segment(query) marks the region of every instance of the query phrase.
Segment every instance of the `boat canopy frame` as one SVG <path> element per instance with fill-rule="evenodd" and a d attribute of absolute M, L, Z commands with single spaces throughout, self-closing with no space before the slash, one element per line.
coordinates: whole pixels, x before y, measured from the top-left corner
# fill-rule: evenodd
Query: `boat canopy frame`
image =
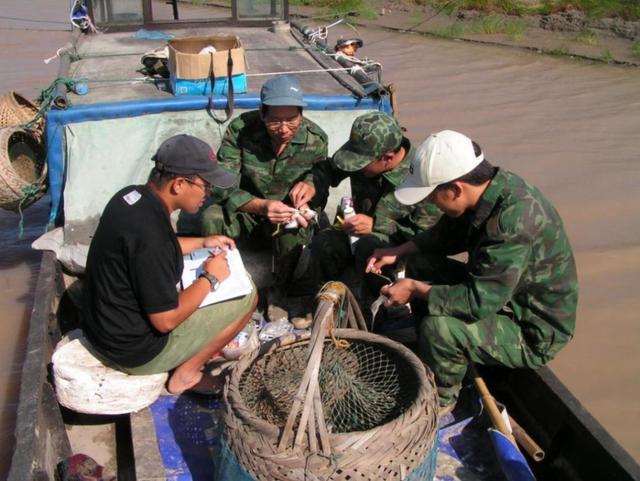
<path fill-rule="evenodd" d="M 118 0 L 80 0 L 84 3 L 90 16 L 98 27 L 108 27 L 110 31 L 120 31 L 133 30 L 143 27 L 149 29 L 167 28 L 172 26 L 189 27 L 195 27 L 213 23 L 220 23 L 232 26 L 269 26 L 276 22 L 289 21 L 289 0 L 267 0 L 263 3 L 268 7 L 268 11 L 261 11 L 257 13 L 251 13 L 246 7 L 250 3 L 240 0 L 230 0 L 231 16 L 223 18 L 181 19 L 177 0 L 169 0 L 165 3 L 172 5 L 173 20 L 154 18 L 153 0 L 133 0 L 139 7 L 136 11 L 118 16 L 115 9 Z"/>

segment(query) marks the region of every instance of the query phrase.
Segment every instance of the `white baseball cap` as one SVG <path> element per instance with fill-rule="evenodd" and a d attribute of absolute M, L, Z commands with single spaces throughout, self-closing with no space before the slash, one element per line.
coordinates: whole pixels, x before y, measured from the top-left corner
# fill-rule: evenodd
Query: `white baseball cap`
<path fill-rule="evenodd" d="M 410 160 L 411 164 L 410 174 L 395 191 L 396 198 L 403 204 L 410 205 L 418 203 L 429 195 L 437 186 L 457 179 L 470 172 L 485 159 L 482 153 L 476 157 L 472 140 L 460 133 L 448 129 L 431 135 L 412 153 Z"/>

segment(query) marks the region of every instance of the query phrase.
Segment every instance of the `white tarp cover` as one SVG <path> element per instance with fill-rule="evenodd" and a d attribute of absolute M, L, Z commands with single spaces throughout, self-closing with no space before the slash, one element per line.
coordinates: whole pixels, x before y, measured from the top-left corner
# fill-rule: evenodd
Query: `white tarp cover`
<path fill-rule="evenodd" d="M 217 123 L 204 109 L 196 111 L 170 112 L 133 117 L 93 121 L 70 124 L 65 127 L 65 145 L 66 173 L 64 197 L 65 243 L 73 242 L 88 243 L 104 207 L 113 194 L 126 185 L 145 183 L 153 164 L 151 158 L 163 141 L 174 135 L 185 133 L 201 138 L 217 150 L 226 127 Z M 331 155 L 348 139 L 351 125 L 354 119 L 366 110 L 354 110 L 324 111 L 306 110 L 304 115 L 320 125 L 329 136 L 329 155 Z M 330 214 L 341 196 L 348 191 L 347 183 L 332 192 L 327 209 Z M 234 110 L 234 116 L 240 115 L 244 110 Z M 224 116 L 223 112 L 215 113 Z"/>

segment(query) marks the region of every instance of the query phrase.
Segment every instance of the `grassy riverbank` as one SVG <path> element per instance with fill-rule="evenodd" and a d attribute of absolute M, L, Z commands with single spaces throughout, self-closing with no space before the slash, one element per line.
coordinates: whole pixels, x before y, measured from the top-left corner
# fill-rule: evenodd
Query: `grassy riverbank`
<path fill-rule="evenodd" d="M 619 17 L 628 20 L 640 20 L 640 4 L 635 0 L 544 0 L 540 1 L 520 0 L 415 0 L 420 4 L 430 4 L 436 8 L 459 9 L 467 9 L 511 15 L 546 15 L 571 10 L 581 11 L 589 18 Z"/>
<path fill-rule="evenodd" d="M 348 20 L 355 24 L 379 27 L 412 32 L 439 37 L 510 46 L 552 55 L 579 58 L 600 62 L 640 66 L 640 3 L 635 0 L 415 0 L 290 0 L 292 13 L 307 16 L 342 16 L 350 12 L 358 15 Z"/>
<path fill-rule="evenodd" d="M 582 12 L 587 18 L 594 19 L 617 17 L 631 21 L 640 19 L 640 3 L 636 0 L 484 0 L 408 0 L 405 4 L 413 3 L 419 6 L 425 6 L 440 10 L 449 15 L 462 10 L 472 10 L 487 13 L 522 16 L 527 15 L 547 15 L 572 10 Z M 375 12 L 378 2 L 374 0 L 290 0 L 291 5 L 302 5 L 327 8 L 337 13 L 346 11 Z"/>

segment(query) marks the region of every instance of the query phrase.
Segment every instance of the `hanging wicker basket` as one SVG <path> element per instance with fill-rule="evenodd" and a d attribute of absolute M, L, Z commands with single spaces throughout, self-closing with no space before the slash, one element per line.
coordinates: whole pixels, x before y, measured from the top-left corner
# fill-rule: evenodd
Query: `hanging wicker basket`
<path fill-rule="evenodd" d="M 0 207 L 9 210 L 16 211 L 29 205 L 41 197 L 46 190 L 46 181 L 47 169 L 45 160 L 46 156 L 44 148 L 35 135 L 30 131 L 15 127 L 0 128 Z"/>
<path fill-rule="evenodd" d="M 0 128 L 13 127 L 20 126 L 29 122 L 36 116 L 38 109 L 34 104 L 16 92 L 10 92 L 0 96 Z M 42 130 L 42 118 L 33 127 L 38 133 L 40 137 Z"/>
<path fill-rule="evenodd" d="M 232 373 L 225 393 L 226 405 L 223 446 L 250 477 L 240 478 L 259 480 L 373 481 L 430 480 L 434 474 L 438 417 L 436 391 L 432 375 L 427 373 L 421 361 L 409 349 L 387 338 L 356 329 L 345 329 L 333 320 L 343 312 L 353 312 L 354 304 L 346 306 L 339 299 L 347 289 L 335 282 L 322 296 L 314 318 L 314 326 L 310 335 L 281 337 L 239 361 Z M 222 464 L 230 462 L 223 456 Z"/>

